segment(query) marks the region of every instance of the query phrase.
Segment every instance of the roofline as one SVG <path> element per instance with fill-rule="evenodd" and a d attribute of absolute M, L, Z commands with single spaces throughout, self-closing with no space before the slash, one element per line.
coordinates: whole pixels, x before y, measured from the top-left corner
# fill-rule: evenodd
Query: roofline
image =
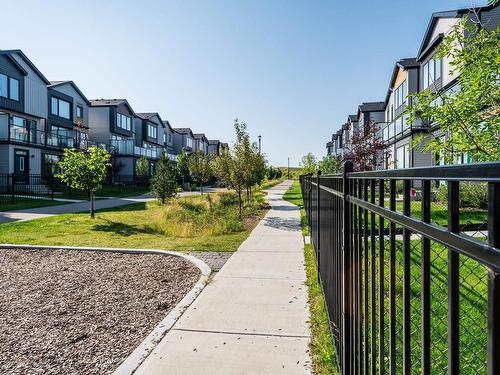
<path fill-rule="evenodd" d="M 50 82 L 40 71 L 31 61 L 20 49 L 14 49 L 12 50 L 2 50 L 1 52 L 6 54 L 17 53 L 30 67 L 44 82 L 47 86 L 48 85 L 52 84 Z"/>
<path fill-rule="evenodd" d="M 164 123 L 159 113 L 157 112 L 139 112 L 135 115 L 143 120 L 149 121 L 148 120 L 150 119 L 146 119 L 140 116 L 140 115 L 149 114 L 153 114 L 153 116 L 151 117 L 157 116 L 160 121 L 160 125 L 161 123 L 162 127 L 165 127 Z"/>
<path fill-rule="evenodd" d="M 95 105 L 95 107 L 116 107 L 123 102 L 128 108 L 132 113 L 133 116 L 138 117 L 136 113 L 132 108 L 127 99 L 92 99 L 89 101 L 92 102 L 92 100 L 96 101 L 100 101 L 102 100 L 104 101 L 108 100 L 109 101 L 114 100 L 118 100 L 123 101 L 118 104 L 113 104 L 99 105 Z M 93 106 L 92 103 L 91 103 L 91 107 Z"/>
<path fill-rule="evenodd" d="M 69 80 L 71 81 L 62 81 L 58 83 L 49 85 L 47 86 L 51 88 L 67 84 L 71 84 L 77 93 L 83 98 L 86 103 L 86 104 L 90 106 L 91 104 L 90 102 L 77 86 L 74 82 L 75 81 Z"/>
<path fill-rule="evenodd" d="M 393 71 L 389 85 L 384 103 L 386 107 L 387 106 L 390 95 L 393 91 L 392 87 L 396 78 L 397 73 L 398 69 L 399 68 L 404 70 L 407 71 L 411 69 L 419 69 L 420 67 L 421 66 L 411 67 L 406 67 L 401 64 L 401 61 L 405 59 L 411 59 L 409 58 L 402 58 L 397 61 L 394 65 Z M 415 58 L 417 62 L 419 61 Z"/>
<path fill-rule="evenodd" d="M 174 132 L 174 130 L 172 126 L 171 125 L 168 120 L 164 121 L 163 120 L 163 124 L 169 127 L 172 132 Z"/>

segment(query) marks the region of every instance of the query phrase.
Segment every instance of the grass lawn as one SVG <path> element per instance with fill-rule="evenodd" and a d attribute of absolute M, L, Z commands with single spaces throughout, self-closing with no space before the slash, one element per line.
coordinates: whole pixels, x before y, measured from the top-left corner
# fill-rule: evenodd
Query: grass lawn
<path fill-rule="evenodd" d="M 50 206 L 59 205 L 68 203 L 69 202 L 64 202 L 41 199 L 16 199 L 16 201 L 14 204 L 10 203 L 0 205 L 0 212 L 24 209 L 43 207 Z"/>
<path fill-rule="evenodd" d="M 0 243 L 51 245 L 111 247 L 128 248 L 152 248 L 183 251 L 235 251 L 269 208 L 264 202 L 262 193 L 257 192 L 253 202 L 245 207 L 242 222 L 237 217 L 237 200 L 232 193 L 221 193 L 199 196 L 176 198 L 164 206 L 155 201 L 130 205 L 98 211 L 95 219 L 90 219 L 88 213 L 67 214 L 30 221 L 0 224 Z"/>
<path fill-rule="evenodd" d="M 304 252 L 306 271 L 310 314 L 311 340 L 310 346 L 313 369 L 315 374 L 327 375 L 337 374 L 336 356 L 332 340 L 330 333 L 328 316 L 326 310 L 323 292 L 321 286 L 318 281 L 316 260 L 312 245 L 305 245 Z M 307 235 L 308 228 L 306 222 L 299 182 L 295 179 L 293 184 L 284 195 L 284 199 L 300 207 L 301 207 L 301 224 L 304 235 Z"/>

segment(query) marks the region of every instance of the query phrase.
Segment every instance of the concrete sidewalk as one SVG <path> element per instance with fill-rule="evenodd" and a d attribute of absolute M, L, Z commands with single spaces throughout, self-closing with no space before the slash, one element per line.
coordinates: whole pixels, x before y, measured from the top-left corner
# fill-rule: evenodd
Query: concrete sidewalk
<path fill-rule="evenodd" d="M 226 263 L 197 299 L 187 310 L 134 374 L 228 374 L 310 374 L 310 359 L 308 351 L 310 336 L 308 322 L 309 316 L 303 254 L 303 241 L 300 229 L 299 209 L 282 199 L 282 195 L 291 184 L 290 180 L 270 189 L 268 198 L 272 208 L 234 255 Z"/>

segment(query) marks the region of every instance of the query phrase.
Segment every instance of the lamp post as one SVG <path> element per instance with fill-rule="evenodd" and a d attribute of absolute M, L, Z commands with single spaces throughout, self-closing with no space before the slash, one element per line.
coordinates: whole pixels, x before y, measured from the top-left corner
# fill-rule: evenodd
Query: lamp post
<path fill-rule="evenodd" d="M 290 164 L 289 166 L 290 162 L 290 157 L 288 157 L 287 164 L 287 169 L 288 179 L 290 179 Z"/>
<path fill-rule="evenodd" d="M 259 146 L 258 146 L 259 148 L 259 154 L 261 154 L 261 135 L 258 136 L 258 140 Z"/>

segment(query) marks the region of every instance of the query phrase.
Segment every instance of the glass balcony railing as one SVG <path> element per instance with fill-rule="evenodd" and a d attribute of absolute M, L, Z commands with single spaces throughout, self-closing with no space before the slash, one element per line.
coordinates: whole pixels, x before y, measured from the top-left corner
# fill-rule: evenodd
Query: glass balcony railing
<path fill-rule="evenodd" d="M 165 148 L 159 147 L 145 147 L 135 146 L 135 139 L 123 139 L 121 140 L 110 140 L 110 151 L 116 155 L 133 156 L 143 156 L 150 159 L 158 159 Z"/>

